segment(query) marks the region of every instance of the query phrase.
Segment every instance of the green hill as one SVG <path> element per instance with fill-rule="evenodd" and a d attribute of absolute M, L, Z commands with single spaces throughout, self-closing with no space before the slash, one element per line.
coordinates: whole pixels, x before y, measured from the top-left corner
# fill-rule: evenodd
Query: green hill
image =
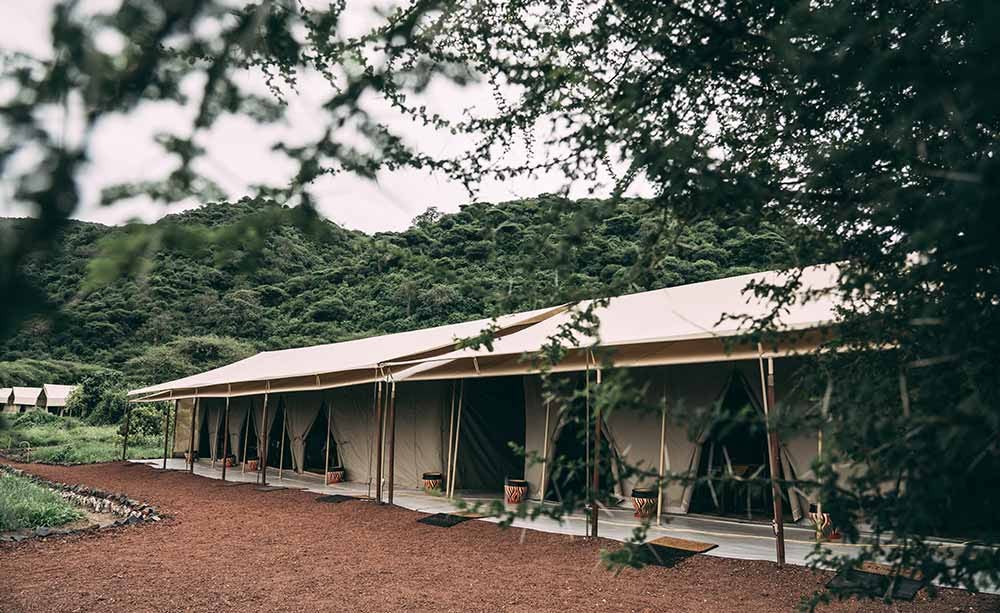
<path fill-rule="evenodd" d="M 216 203 L 165 218 L 153 225 L 110 227 L 76 221 L 61 235 L 56 251 L 31 259 L 25 270 L 45 314 L 23 322 L 0 347 L 0 384 L 29 383 L 10 373 L 23 360 L 59 360 L 63 379 L 68 361 L 123 370 L 133 381 L 160 380 L 235 359 L 254 351 L 337 341 L 379 333 L 394 332 L 555 304 L 570 299 L 645 290 L 790 265 L 793 259 L 783 238 L 793 227 L 755 219 L 703 220 L 686 226 L 652 213 L 649 201 L 633 200 L 615 204 L 594 200 L 570 201 L 552 195 L 501 204 L 471 203 L 452 215 L 428 209 L 406 231 L 368 235 L 267 202 Z"/>

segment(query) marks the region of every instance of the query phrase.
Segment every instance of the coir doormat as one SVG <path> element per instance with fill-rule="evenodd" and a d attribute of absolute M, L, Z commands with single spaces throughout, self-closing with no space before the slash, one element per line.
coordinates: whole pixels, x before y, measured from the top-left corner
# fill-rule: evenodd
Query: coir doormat
<path fill-rule="evenodd" d="M 418 522 L 434 526 L 448 528 L 463 522 L 471 520 L 482 516 L 470 513 L 462 514 L 437 513 L 423 517 L 417 520 Z"/>
<path fill-rule="evenodd" d="M 332 495 L 326 495 L 317 497 L 316 500 L 317 502 L 326 503 L 339 503 L 347 501 L 360 500 L 356 497 L 338 494 Z"/>
<path fill-rule="evenodd" d="M 862 596 L 883 596 L 888 590 L 892 577 L 880 572 L 868 572 L 856 569 L 850 569 L 845 573 L 834 576 L 826 585 L 841 593 Z M 892 593 L 893 599 L 912 600 L 922 587 L 922 583 L 912 578 L 900 576 L 895 578 L 895 583 Z"/>
<path fill-rule="evenodd" d="M 714 544 L 669 537 L 660 537 L 644 544 L 639 550 L 639 557 L 645 564 L 661 566 L 669 568 L 674 566 L 680 562 L 696 555 L 713 549 L 718 546 Z"/>

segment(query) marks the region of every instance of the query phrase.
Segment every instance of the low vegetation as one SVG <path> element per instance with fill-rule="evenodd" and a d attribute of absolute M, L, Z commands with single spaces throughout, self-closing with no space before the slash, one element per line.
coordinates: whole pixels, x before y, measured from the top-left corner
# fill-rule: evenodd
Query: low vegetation
<path fill-rule="evenodd" d="M 63 525 L 83 517 L 82 512 L 54 492 L 23 477 L 7 474 L 0 474 L 0 532 L 16 530 L 24 528 L 54 527 Z"/>
<path fill-rule="evenodd" d="M 12 456 L 20 459 L 41 462 L 67 464 L 81 464 L 120 460 L 123 441 L 121 427 L 117 425 L 88 425 L 74 417 L 60 417 L 39 411 L 31 411 L 8 421 L 8 426 L 0 429 L 0 448 L 9 449 Z M 162 444 L 161 433 L 154 433 L 138 426 L 130 435 L 128 458 L 136 459 L 162 456 Z M 30 447 L 30 459 L 27 451 Z"/>

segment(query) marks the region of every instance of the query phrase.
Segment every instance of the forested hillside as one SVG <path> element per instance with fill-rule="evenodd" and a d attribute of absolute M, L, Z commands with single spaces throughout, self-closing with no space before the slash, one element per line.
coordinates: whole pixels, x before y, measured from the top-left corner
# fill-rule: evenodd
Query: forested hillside
<path fill-rule="evenodd" d="M 471 204 L 447 216 L 429 208 L 405 232 L 368 235 L 321 221 L 310 224 L 295 223 L 294 211 L 266 202 L 216 203 L 159 221 L 153 234 L 132 228 L 73 223 L 63 235 L 57 252 L 31 262 L 26 273 L 38 293 L 31 298 L 49 304 L 48 315 L 27 321 L 2 341 L 0 384 L 32 384 L 46 364 L 27 360 L 62 360 L 53 366 L 54 378 L 74 377 L 72 362 L 121 370 L 135 383 L 161 380 L 238 359 L 255 351 L 337 341 L 379 333 L 400 331 L 555 304 L 570 299 L 639 291 L 795 264 L 787 239 L 794 226 L 757 219 L 704 220 L 685 225 L 649 215 L 644 200 L 617 203 L 544 197 L 500 204 Z M 231 247 L 191 246 L 190 237 L 209 232 Z M 670 239 L 651 240 L 660 224 L 668 225 Z M 6 220 L 7 231 L 16 231 L 18 220 Z M 653 266 L 632 267 L 641 258 Z"/>

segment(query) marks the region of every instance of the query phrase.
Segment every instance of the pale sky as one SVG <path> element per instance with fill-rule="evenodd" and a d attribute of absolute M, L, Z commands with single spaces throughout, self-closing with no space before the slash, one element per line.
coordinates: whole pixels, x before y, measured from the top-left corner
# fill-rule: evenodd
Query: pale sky
<path fill-rule="evenodd" d="M 169 207 L 140 198 L 104 208 L 97 203 L 102 186 L 160 176 L 173 163 L 151 139 L 158 130 L 189 131 L 191 111 L 168 104 L 146 104 L 130 115 L 108 118 L 99 126 L 90 149 L 91 165 L 80 179 L 85 201 L 73 217 L 108 224 L 121 224 L 133 218 L 152 222 L 165 214 L 200 205 L 193 200 Z M 285 159 L 268 151 L 275 137 L 307 140 L 321 130 L 319 106 L 331 93 L 329 84 L 318 78 L 305 78 L 297 95 L 290 95 L 286 122 L 272 126 L 260 126 L 245 118 L 223 118 L 199 142 L 209 153 L 198 168 L 225 188 L 233 200 L 249 194 L 249 184 L 284 181 L 293 170 Z M 461 185 L 425 171 L 406 170 L 380 173 L 377 182 L 345 174 L 319 179 L 312 189 L 322 214 L 346 227 L 368 232 L 405 229 L 411 219 L 433 205 L 447 213 L 472 200 Z M 0 3 L 0 49 L 44 55 L 50 54 L 49 25 L 53 0 L 5 0 Z M 462 90 L 442 84 L 432 87 L 420 101 L 444 116 L 456 117 L 465 106 L 488 112 L 496 108 L 491 93 L 482 86 Z M 375 115 L 402 133 L 428 154 L 460 153 L 469 141 L 413 125 L 383 105 L 374 105 Z M 557 191 L 565 182 L 561 175 L 538 178 L 482 182 L 475 200 L 497 202 Z M 351 18 L 345 27 L 362 28 L 371 21 L 371 0 L 347 0 Z M 31 213 L 27 207 L 11 202 L 10 190 L 5 186 L 0 197 L 0 216 L 23 216 Z M 246 86 L 261 92 L 262 80 L 258 75 L 246 74 Z M 589 185 L 572 185 L 572 196 L 586 196 Z M 88 0 L 87 6 L 115 5 L 118 0 Z M 513 156 L 525 150 L 515 143 Z M 191 82 L 191 90 L 197 91 L 197 83 Z M 643 194 L 642 187 L 629 192 Z"/>

